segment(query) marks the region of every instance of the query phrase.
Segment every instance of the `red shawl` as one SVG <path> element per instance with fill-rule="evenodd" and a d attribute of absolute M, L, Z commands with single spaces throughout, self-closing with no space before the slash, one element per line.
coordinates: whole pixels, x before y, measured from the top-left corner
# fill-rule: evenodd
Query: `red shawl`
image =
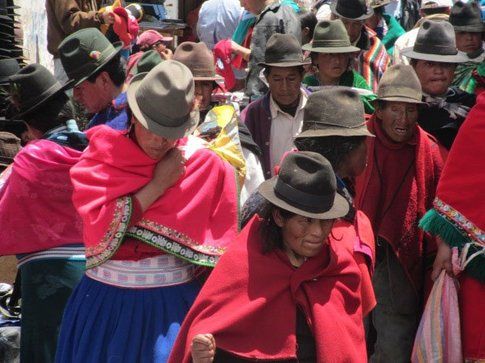
<path fill-rule="evenodd" d="M 51 141 L 39 140 L 30 143 L 17 154 L 12 165 L 0 177 L 0 255 L 28 253 L 39 251 L 68 244 L 77 244 L 82 243 L 82 223 L 71 201 L 73 190 L 69 174 L 69 170 L 79 159 L 81 155 L 79 151 L 61 146 Z"/>
<path fill-rule="evenodd" d="M 190 347 L 192 338 L 198 333 L 213 333 L 217 347 L 239 356 L 251 359 L 296 359 L 296 310 L 298 305 L 303 310 L 315 338 L 318 362 L 367 362 L 362 312 L 370 310 L 376 300 L 362 300 L 362 286 L 371 284 L 370 279 L 363 279 L 353 254 L 353 244 L 357 237 L 353 225 L 338 220 L 331 234 L 329 247 L 319 255 L 309 259 L 296 270 L 290 263 L 284 252 L 276 250 L 263 255 L 260 233 L 261 219 L 255 215 L 219 262 L 202 289 L 183 323 L 169 360 L 172 363 L 191 362 Z"/>
<path fill-rule="evenodd" d="M 356 197 L 355 201 L 357 208 L 362 210 L 370 219 L 374 228 L 374 233 L 388 241 L 391 245 L 414 286 L 418 292 L 423 282 L 423 274 L 422 267 L 423 255 L 435 250 L 434 242 L 423 251 L 423 242 L 424 234 L 418 227 L 418 223 L 421 218 L 432 205 L 436 188 L 444 162 L 440 148 L 432 138 L 417 125 L 416 131 L 414 152 L 414 164 L 409 171 L 404 183 L 402 178 L 412 159 L 412 153 L 408 161 L 404 159 L 386 163 L 385 168 L 379 163 L 380 170 L 386 183 L 387 194 L 383 196 L 379 181 L 379 177 L 374 157 L 376 142 L 379 143 L 377 158 L 381 163 L 384 158 L 386 150 L 396 153 L 392 147 L 378 124 L 379 120 L 374 114 L 368 122 L 368 129 L 377 136 L 367 139 L 368 151 L 368 165 L 365 171 L 356 181 Z M 392 203 L 393 206 L 383 220 L 379 219 L 384 209 L 390 205 L 395 192 L 399 188 L 404 188 L 407 192 L 400 192 Z M 404 157 L 407 150 L 402 148 Z"/>
<path fill-rule="evenodd" d="M 91 142 L 80 161 L 70 172 L 74 186 L 73 202 L 84 222 L 84 238 L 88 268 L 101 264 L 114 254 L 126 236 L 138 239 L 150 245 L 199 265 L 213 266 L 219 257 L 225 250 L 227 244 L 235 238 L 238 228 L 238 214 L 237 190 L 234 170 L 214 153 L 202 147 L 200 140 L 192 137 L 184 140 L 187 144 L 181 147 L 184 151 L 187 160 L 185 174 L 145 211 L 141 220 L 129 228 L 132 209 L 132 195 L 151 180 L 157 161 L 150 158 L 123 132 L 117 131 L 105 126 L 98 126 L 86 132 Z"/>

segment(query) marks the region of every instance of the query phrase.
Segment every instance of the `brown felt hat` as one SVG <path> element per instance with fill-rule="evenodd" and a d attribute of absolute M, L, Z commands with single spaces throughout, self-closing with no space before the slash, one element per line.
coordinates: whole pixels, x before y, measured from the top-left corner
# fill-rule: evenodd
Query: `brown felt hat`
<path fill-rule="evenodd" d="M 269 66 L 274 67 L 295 67 L 310 64 L 312 61 L 305 61 L 303 56 L 301 44 L 296 38 L 296 37 L 290 34 L 286 34 L 274 33 L 268 40 L 266 45 L 264 62 L 260 62 L 259 65 L 267 67 Z"/>
<path fill-rule="evenodd" d="M 302 132 L 295 138 L 314 137 L 341 136 L 375 136 L 367 130 L 364 113 L 364 106 L 357 92 L 347 87 L 333 87 L 315 92 L 310 95 L 304 109 Z"/>
<path fill-rule="evenodd" d="M 424 60 L 437 62 L 450 63 L 460 63 L 465 62 L 469 59 L 465 55 L 458 51 L 456 46 L 455 33 L 452 25 L 446 21 L 442 21 L 424 20 L 418 31 L 416 41 L 413 47 L 403 50 L 402 54 L 412 59 Z"/>
<path fill-rule="evenodd" d="M 318 23 L 315 28 L 312 42 L 303 46 L 302 49 L 308 51 L 319 53 L 348 53 L 359 52 L 360 48 L 352 46 L 347 32 L 343 23 L 339 18 L 335 20 L 325 20 Z"/>
<path fill-rule="evenodd" d="M 385 101 L 403 102 L 421 104 L 422 94 L 422 88 L 419 79 L 411 65 L 398 64 L 388 68 L 379 82 L 376 100 Z"/>
<path fill-rule="evenodd" d="M 282 162 L 279 174 L 261 184 L 258 190 L 261 195 L 267 200 L 278 207 L 301 216 L 318 219 L 334 219 L 342 217 L 348 213 L 349 205 L 346 199 L 336 192 L 337 188 L 336 176 L 329 161 L 320 154 L 313 152 L 293 152 L 288 154 Z"/>
<path fill-rule="evenodd" d="M 192 111 L 195 87 L 193 77 L 189 69 L 182 63 L 172 60 L 167 60 L 157 65 L 150 72 L 137 74 L 131 81 L 127 90 L 127 98 L 130 109 L 138 121 L 151 132 L 168 139 L 179 139 L 191 133 L 199 120 L 198 112 Z"/>
<path fill-rule="evenodd" d="M 484 27 L 482 19 L 481 12 L 479 5 L 474 1 L 467 3 L 461 1 L 457 1 L 453 6 L 449 17 L 449 21 L 453 26 L 454 30 L 458 32 L 476 32 L 480 33 L 484 31 Z"/>
<path fill-rule="evenodd" d="M 201 42 L 197 43 L 193 42 L 182 42 L 176 49 L 172 59 L 182 63 L 188 67 L 192 73 L 195 81 L 212 81 L 223 80 L 223 77 L 217 75 L 214 61 L 214 57 L 212 53 L 208 48 L 205 43 Z"/>

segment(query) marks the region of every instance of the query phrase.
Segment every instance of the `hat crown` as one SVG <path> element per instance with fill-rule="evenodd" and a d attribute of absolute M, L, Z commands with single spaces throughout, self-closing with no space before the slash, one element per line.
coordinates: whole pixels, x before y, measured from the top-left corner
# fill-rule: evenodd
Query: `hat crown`
<path fill-rule="evenodd" d="M 345 47 L 352 46 L 347 32 L 343 23 L 339 18 L 335 20 L 325 20 L 318 23 L 314 30 L 313 43 L 313 47 Z"/>
<path fill-rule="evenodd" d="M 264 63 L 270 64 L 287 63 L 295 62 L 296 63 L 303 63 L 303 55 L 300 42 L 298 41 L 296 37 L 290 34 L 286 34 L 274 33 L 268 40 L 266 44 Z"/>
<path fill-rule="evenodd" d="M 86 28 L 77 31 L 64 39 L 59 46 L 58 50 L 63 67 L 69 79 L 73 79 L 78 81 L 89 76 L 110 59 L 113 55 L 117 53 L 117 49 L 109 41 L 97 28 Z"/>
<path fill-rule="evenodd" d="M 438 55 L 454 55 L 458 54 L 453 26 L 449 22 L 445 21 L 440 22 L 431 20 L 425 20 L 420 27 L 417 36 L 413 49 L 415 52 L 420 53 Z"/>
<path fill-rule="evenodd" d="M 335 127 L 345 129 L 352 129 L 361 127 L 365 124 L 364 111 L 364 106 L 357 92 L 345 87 L 333 87 L 328 89 L 324 89 L 313 93 L 308 98 L 304 111 L 302 131 L 324 129 L 330 127 Z"/>
<path fill-rule="evenodd" d="M 159 64 L 146 74 L 140 74 L 133 78 L 132 82 L 136 81 L 138 77 L 144 77 L 138 89 L 135 94 L 136 101 L 142 113 L 151 120 L 164 127 L 178 127 L 187 121 L 187 116 L 191 112 L 193 104 L 195 86 L 191 72 L 185 65 L 177 61 L 172 60 L 168 60 Z"/>
<path fill-rule="evenodd" d="M 384 74 L 379 83 L 377 94 L 379 100 L 394 100 L 396 101 L 401 98 L 405 100 L 420 102 L 422 98 L 422 88 L 419 79 L 411 65 L 398 64 L 390 67 Z"/>
<path fill-rule="evenodd" d="M 289 204 L 306 212 L 312 213 L 316 212 L 321 213 L 325 212 L 331 209 L 334 203 L 337 186 L 335 174 L 330 163 L 326 158 L 319 154 L 314 152 L 295 152 L 287 155 L 283 161 L 274 188 L 275 196 L 280 198 Z M 318 204 L 319 211 L 315 210 L 315 205 L 314 200 L 319 200 L 322 202 Z"/>
<path fill-rule="evenodd" d="M 474 1 L 467 3 L 461 1 L 457 1 L 453 6 L 450 13 L 449 22 L 453 25 L 456 30 L 461 31 L 459 30 L 468 31 L 464 27 L 468 27 L 468 30 L 473 30 L 480 33 L 483 29 L 483 25 L 482 20 L 481 11 L 478 4 Z"/>
<path fill-rule="evenodd" d="M 146 73 L 150 71 L 157 65 L 162 62 L 162 59 L 159 53 L 155 50 L 150 50 L 143 53 L 143 54 L 136 64 L 135 73 L 136 74 L 142 73 Z"/>
<path fill-rule="evenodd" d="M 10 77 L 12 102 L 19 112 L 22 113 L 30 109 L 43 100 L 51 96 L 62 88 L 62 86 L 52 74 L 50 71 L 40 64 L 34 63 L 26 66 Z"/>
<path fill-rule="evenodd" d="M 371 7 L 367 5 L 366 0 L 336 0 L 336 4 L 333 12 L 337 15 L 344 18 L 350 19 L 354 19 L 356 20 L 363 17 L 368 17 L 372 15 L 373 11 Z"/>
<path fill-rule="evenodd" d="M 7 58 L 5 59 L 0 59 L 0 84 L 7 83 L 8 83 L 8 78 L 16 73 L 21 69 L 17 60 L 12 58 Z"/>
<path fill-rule="evenodd" d="M 192 73 L 194 78 L 201 77 L 215 77 L 216 73 L 213 54 L 207 47 L 205 43 L 201 42 L 197 43 L 193 42 L 182 42 L 176 49 L 173 58 L 173 60 L 180 62 L 188 67 Z"/>

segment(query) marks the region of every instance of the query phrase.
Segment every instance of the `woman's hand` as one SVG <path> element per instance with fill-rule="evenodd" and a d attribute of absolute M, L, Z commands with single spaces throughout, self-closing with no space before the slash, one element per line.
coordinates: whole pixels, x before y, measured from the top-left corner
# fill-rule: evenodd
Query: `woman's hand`
<path fill-rule="evenodd" d="M 137 192 L 134 196 L 138 201 L 143 213 L 160 197 L 164 194 L 167 189 L 174 185 L 185 172 L 185 160 L 181 151 L 177 148 L 172 148 L 157 164 L 154 170 L 152 180 Z"/>
<path fill-rule="evenodd" d="M 236 42 L 232 40 L 231 41 L 231 49 L 233 54 L 240 55 L 242 56 L 244 60 L 248 61 L 251 53 L 251 49 L 247 48 L 246 48 L 242 46 Z"/>
<path fill-rule="evenodd" d="M 435 260 L 433 264 L 433 270 L 431 275 L 432 281 L 436 280 L 439 276 L 441 272 L 444 268 L 450 276 L 454 276 L 453 272 L 452 263 L 452 251 L 449 245 L 445 242 L 438 238 L 438 249 L 437 254 Z"/>
<path fill-rule="evenodd" d="M 215 340 L 212 334 L 198 334 L 192 339 L 191 350 L 192 357 L 193 363 L 209 363 L 213 361 L 215 355 L 216 345 Z"/>

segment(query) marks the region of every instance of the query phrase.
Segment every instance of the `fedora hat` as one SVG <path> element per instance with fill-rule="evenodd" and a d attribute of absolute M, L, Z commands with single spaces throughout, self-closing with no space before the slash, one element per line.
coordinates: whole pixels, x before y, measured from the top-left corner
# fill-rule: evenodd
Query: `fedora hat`
<path fill-rule="evenodd" d="M 413 47 L 405 49 L 402 53 L 409 58 L 414 59 L 448 63 L 461 63 L 469 60 L 466 56 L 457 50 L 454 30 L 452 25 L 446 21 L 442 21 L 424 20 L 418 31 L 416 41 Z"/>
<path fill-rule="evenodd" d="M 357 92 L 347 87 L 332 87 L 315 92 L 310 95 L 304 108 L 302 132 L 295 138 L 314 137 L 341 136 L 375 136 L 368 131 L 364 116 L 364 106 Z"/>
<path fill-rule="evenodd" d="M 349 205 L 345 198 L 336 193 L 337 187 L 335 174 L 329 161 L 320 154 L 313 152 L 293 152 L 288 154 L 282 162 L 279 174 L 261 184 L 258 190 L 261 195 L 267 200 L 278 207 L 301 216 L 318 219 L 333 219 L 343 217 L 348 213 Z"/>
<path fill-rule="evenodd" d="M 0 171 L 1 171 L 13 162 L 15 155 L 20 151 L 21 147 L 20 139 L 16 136 L 10 132 L 0 131 Z"/>
<path fill-rule="evenodd" d="M 194 81 L 212 81 L 223 80 L 223 77 L 217 75 L 213 55 L 211 51 L 207 48 L 206 44 L 202 42 L 198 43 L 192 42 L 182 42 L 176 49 L 173 56 L 173 60 L 180 62 L 187 66 L 193 74 Z"/>
<path fill-rule="evenodd" d="M 122 42 L 118 42 L 111 44 L 107 38 L 96 28 L 85 28 L 74 33 L 65 38 L 58 47 L 60 58 L 64 69 L 69 79 L 74 81 L 75 85 L 81 83 L 99 70 L 122 50 Z"/>
<path fill-rule="evenodd" d="M 330 7 L 333 14 L 339 17 L 344 18 L 351 20 L 364 20 L 370 18 L 373 14 L 373 9 L 369 6 L 367 6 L 366 0 L 337 0 L 331 4 Z"/>
<path fill-rule="evenodd" d="M 9 77 L 13 75 L 19 71 L 20 69 L 19 62 L 15 59 L 10 58 L 6 59 L 0 59 L 0 85 L 9 83 Z"/>
<path fill-rule="evenodd" d="M 394 65 L 387 69 L 378 84 L 377 96 L 376 100 L 385 101 L 403 102 L 421 104 L 422 94 L 422 88 L 419 79 L 412 66 L 401 64 Z"/>
<path fill-rule="evenodd" d="M 454 30 L 458 32 L 478 32 L 480 33 L 484 31 L 484 28 L 482 20 L 481 11 L 479 5 L 474 1 L 467 3 L 461 1 L 457 1 L 453 6 L 449 17 L 449 21 L 453 26 Z"/>
<path fill-rule="evenodd" d="M 137 74 L 131 81 L 127 90 L 127 100 L 131 110 L 138 121 L 151 132 L 168 139 L 179 139 L 189 134 L 198 123 L 199 116 L 197 111 L 192 111 L 195 87 L 193 77 L 189 69 L 179 61 L 167 60 L 157 65 L 150 72 Z"/>
<path fill-rule="evenodd" d="M 135 75 L 141 73 L 146 73 L 153 69 L 155 66 L 162 62 L 162 59 L 159 53 L 155 50 L 150 50 L 143 53 L 143 54 L 136 64 L 133 74 Z"/>
<path fill-rule="evenodd" d="M 359 52 L 360 48 L 352 46 L 347 32 L 343 23 L 339 18 L 335 20 L 325 20 L 318 23 L 315 28 L 312 43 L 307 44 L 302 47 L 303 50 L 319 53 L 346 53 Z"/>
<path fill-rule="evenodd" d="M 310 61 L 304 61 L 301 44 L 296 38 L 296 37 L 290 34 L 286 34 L 274 33 L 268 40 L 266 44 L 265 55 L 264 62 L 257 63 L 258 65 L 276 67 L 295 67 L 310 64 Z"/>
<path fill-rule="evenodd" d="M 34 63 L 26 66 L 10 77 L 10 93 L 13 106 L 16 112 L 12 117 L 18 118 L 31 112 L 55 96 L 63 92 L 70 84 L 61 85 L 50 71 L 40 64 Z"/>

